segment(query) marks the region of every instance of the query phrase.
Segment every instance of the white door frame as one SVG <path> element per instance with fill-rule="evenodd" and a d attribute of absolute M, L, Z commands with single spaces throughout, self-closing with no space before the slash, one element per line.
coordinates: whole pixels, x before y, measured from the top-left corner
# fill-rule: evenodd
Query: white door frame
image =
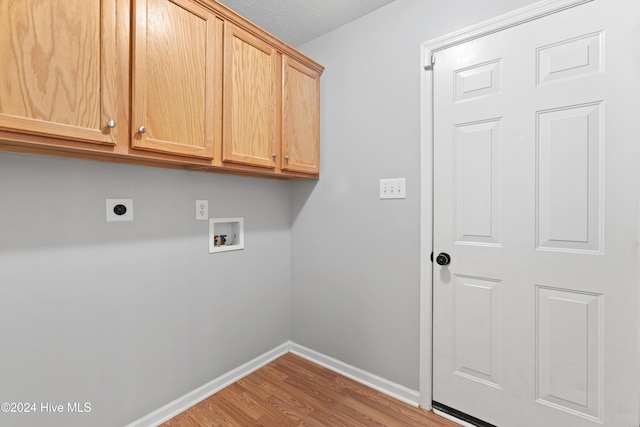
<path fill-rule="evenodd" d="M 430 259 L 433 248 L 433 97 L 432 56 L 441 50 L 509 28 L 595 0 L 545 0 L 435 39 L 422 43 L 421 50 L 423 69 L 421 77 L 421 172 L 420 269 L 420 353 L 419 405 L 425 409 L 432 409 L 432 367 L 433 307 L 432 303 L 433 283 L 433 264 Z"/>

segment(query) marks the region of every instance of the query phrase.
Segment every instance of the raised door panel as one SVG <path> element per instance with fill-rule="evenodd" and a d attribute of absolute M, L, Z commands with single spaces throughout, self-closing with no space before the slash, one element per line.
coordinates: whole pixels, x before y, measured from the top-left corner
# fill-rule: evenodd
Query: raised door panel
<path fill-rule="evenodd" d="M 279 58 L 274 48 L 227 21 L 225 33 L 225 67 L 223 161 L 267 168 L 275 168 L 277 155 L 276 146 L 278 135 L 278 113 L 279 97 L 278 90 L 279 74 L 278 70 Z"/>
<path fill-rule="evenodd" d="M 454 225 L 457 244 L 500 247 L 501 209 L 501 179 L 502 175 L 501 166 L 501 123 L 498 118 L 479 122 L 459 124 L 454 127 L 453 145 L 454 151 L 453 158 L 454 172 L 455 210 Z"/>
<path fill-rule="evenodd" d="M 601 253 L 603 224 L 602 208 L 603 186 L 601 159 L 603 155 L 602 133 L 604 116 L 603 102 L 599 101 L 591 104 L 558 108 L 537 113 L 537 195 L 537 249 L 542 250 L 553 250 L 579 253 L 583 251 Z"/>
<path fill-rule="evenodd" d="M 117 82 L 116 27 L 116 0 L 0 0 L 0 26 L 3 35 L 0 45 L 0 129 L 18 132 L 112 145 L 117 142 L 117 114 L 115 104 Z"/>
<path fill-rule="evenodd" d="M 220 131 L 222 21 L 209 11 L 188 0 L 135 0 L 134 17 L 133 95 L 132 146 L 136 148 L 179 155 L 212 159 L 214 154 L 216 138 Z"/>
<path fill-rule="evenodd" d="M 499 280 L 459 275 L 453 281 L 453 352 L 454 374 L 466 380 L 471 380 L 494 388 L 501 389 L 501 354 L 504 343 L 502 339 L 502 330 L 504 326 L 502 322 L 502 284 Z"/>
<path fill-rule="evenodd" d="M 319 174 L 319 159 L 320 127 L 319 123 L 320 107 L 319 93 L 320 87 L 320 74 L 284 56 L 283 63 L 283 103 L 282 152 L 283 156 L 282 165 L 283 170 L 313 174 Z"/>
<path fill-rule="evenodd" d="M 536 371 L 536 398 L 537 402 L 596 421 L 602 422 L 603 377 L 603 342 L 603 295 L 556 288 L 537 286 Z"/>

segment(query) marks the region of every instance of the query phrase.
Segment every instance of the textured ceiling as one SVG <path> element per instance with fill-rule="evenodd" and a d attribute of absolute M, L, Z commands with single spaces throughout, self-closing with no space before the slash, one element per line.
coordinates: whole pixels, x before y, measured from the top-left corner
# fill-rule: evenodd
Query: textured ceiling
<path fill-rule="evenodd" d="M 393 1 L 394 0 L 216 0 L 222 4 L 251 21 L 290 45 L 296 46 L 313 39 L 325 33 Z"/>

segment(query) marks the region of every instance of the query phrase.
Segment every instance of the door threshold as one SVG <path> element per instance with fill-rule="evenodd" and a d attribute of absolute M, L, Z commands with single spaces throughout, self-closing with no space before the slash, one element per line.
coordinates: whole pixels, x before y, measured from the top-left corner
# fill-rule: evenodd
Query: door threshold
<path fill-rule="evenodd" d="M 461 425 L 464 427 L 498 427 L 494 425 L 481 420 L 450 407 L 435 401 L 432 401 L 432 406 L 434 413 L 444 418 L 448 419 Z"/>

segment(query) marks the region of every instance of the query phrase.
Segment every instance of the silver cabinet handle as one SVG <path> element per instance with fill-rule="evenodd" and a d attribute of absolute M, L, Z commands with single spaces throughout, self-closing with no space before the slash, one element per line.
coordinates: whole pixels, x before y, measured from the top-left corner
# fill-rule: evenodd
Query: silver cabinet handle
<path fill-rule="evenodd" d="M 290 156 L 288 155 L 287 155 L 283 158 L 287 161 L 291 160 L 290 159 Z"/>
<path fill-rule="evenodd" d="M 142 134 L 146 133 L 147 129 L 145 128 L 147 127 L 141 126 L 138 128 L 138 132 Z"/>
<path fill-rule="evenodd" d="M 276 159 L 278 155 L 277 153 L 273 153 L 272 156 L 275 160 Z"/>
<path fill-rule="evenodd" d="M 115 128 L 116 126 L 116 122 L 113 120 L 108 120 L 107 123 L 107 127 L 111 129 Z"/>

